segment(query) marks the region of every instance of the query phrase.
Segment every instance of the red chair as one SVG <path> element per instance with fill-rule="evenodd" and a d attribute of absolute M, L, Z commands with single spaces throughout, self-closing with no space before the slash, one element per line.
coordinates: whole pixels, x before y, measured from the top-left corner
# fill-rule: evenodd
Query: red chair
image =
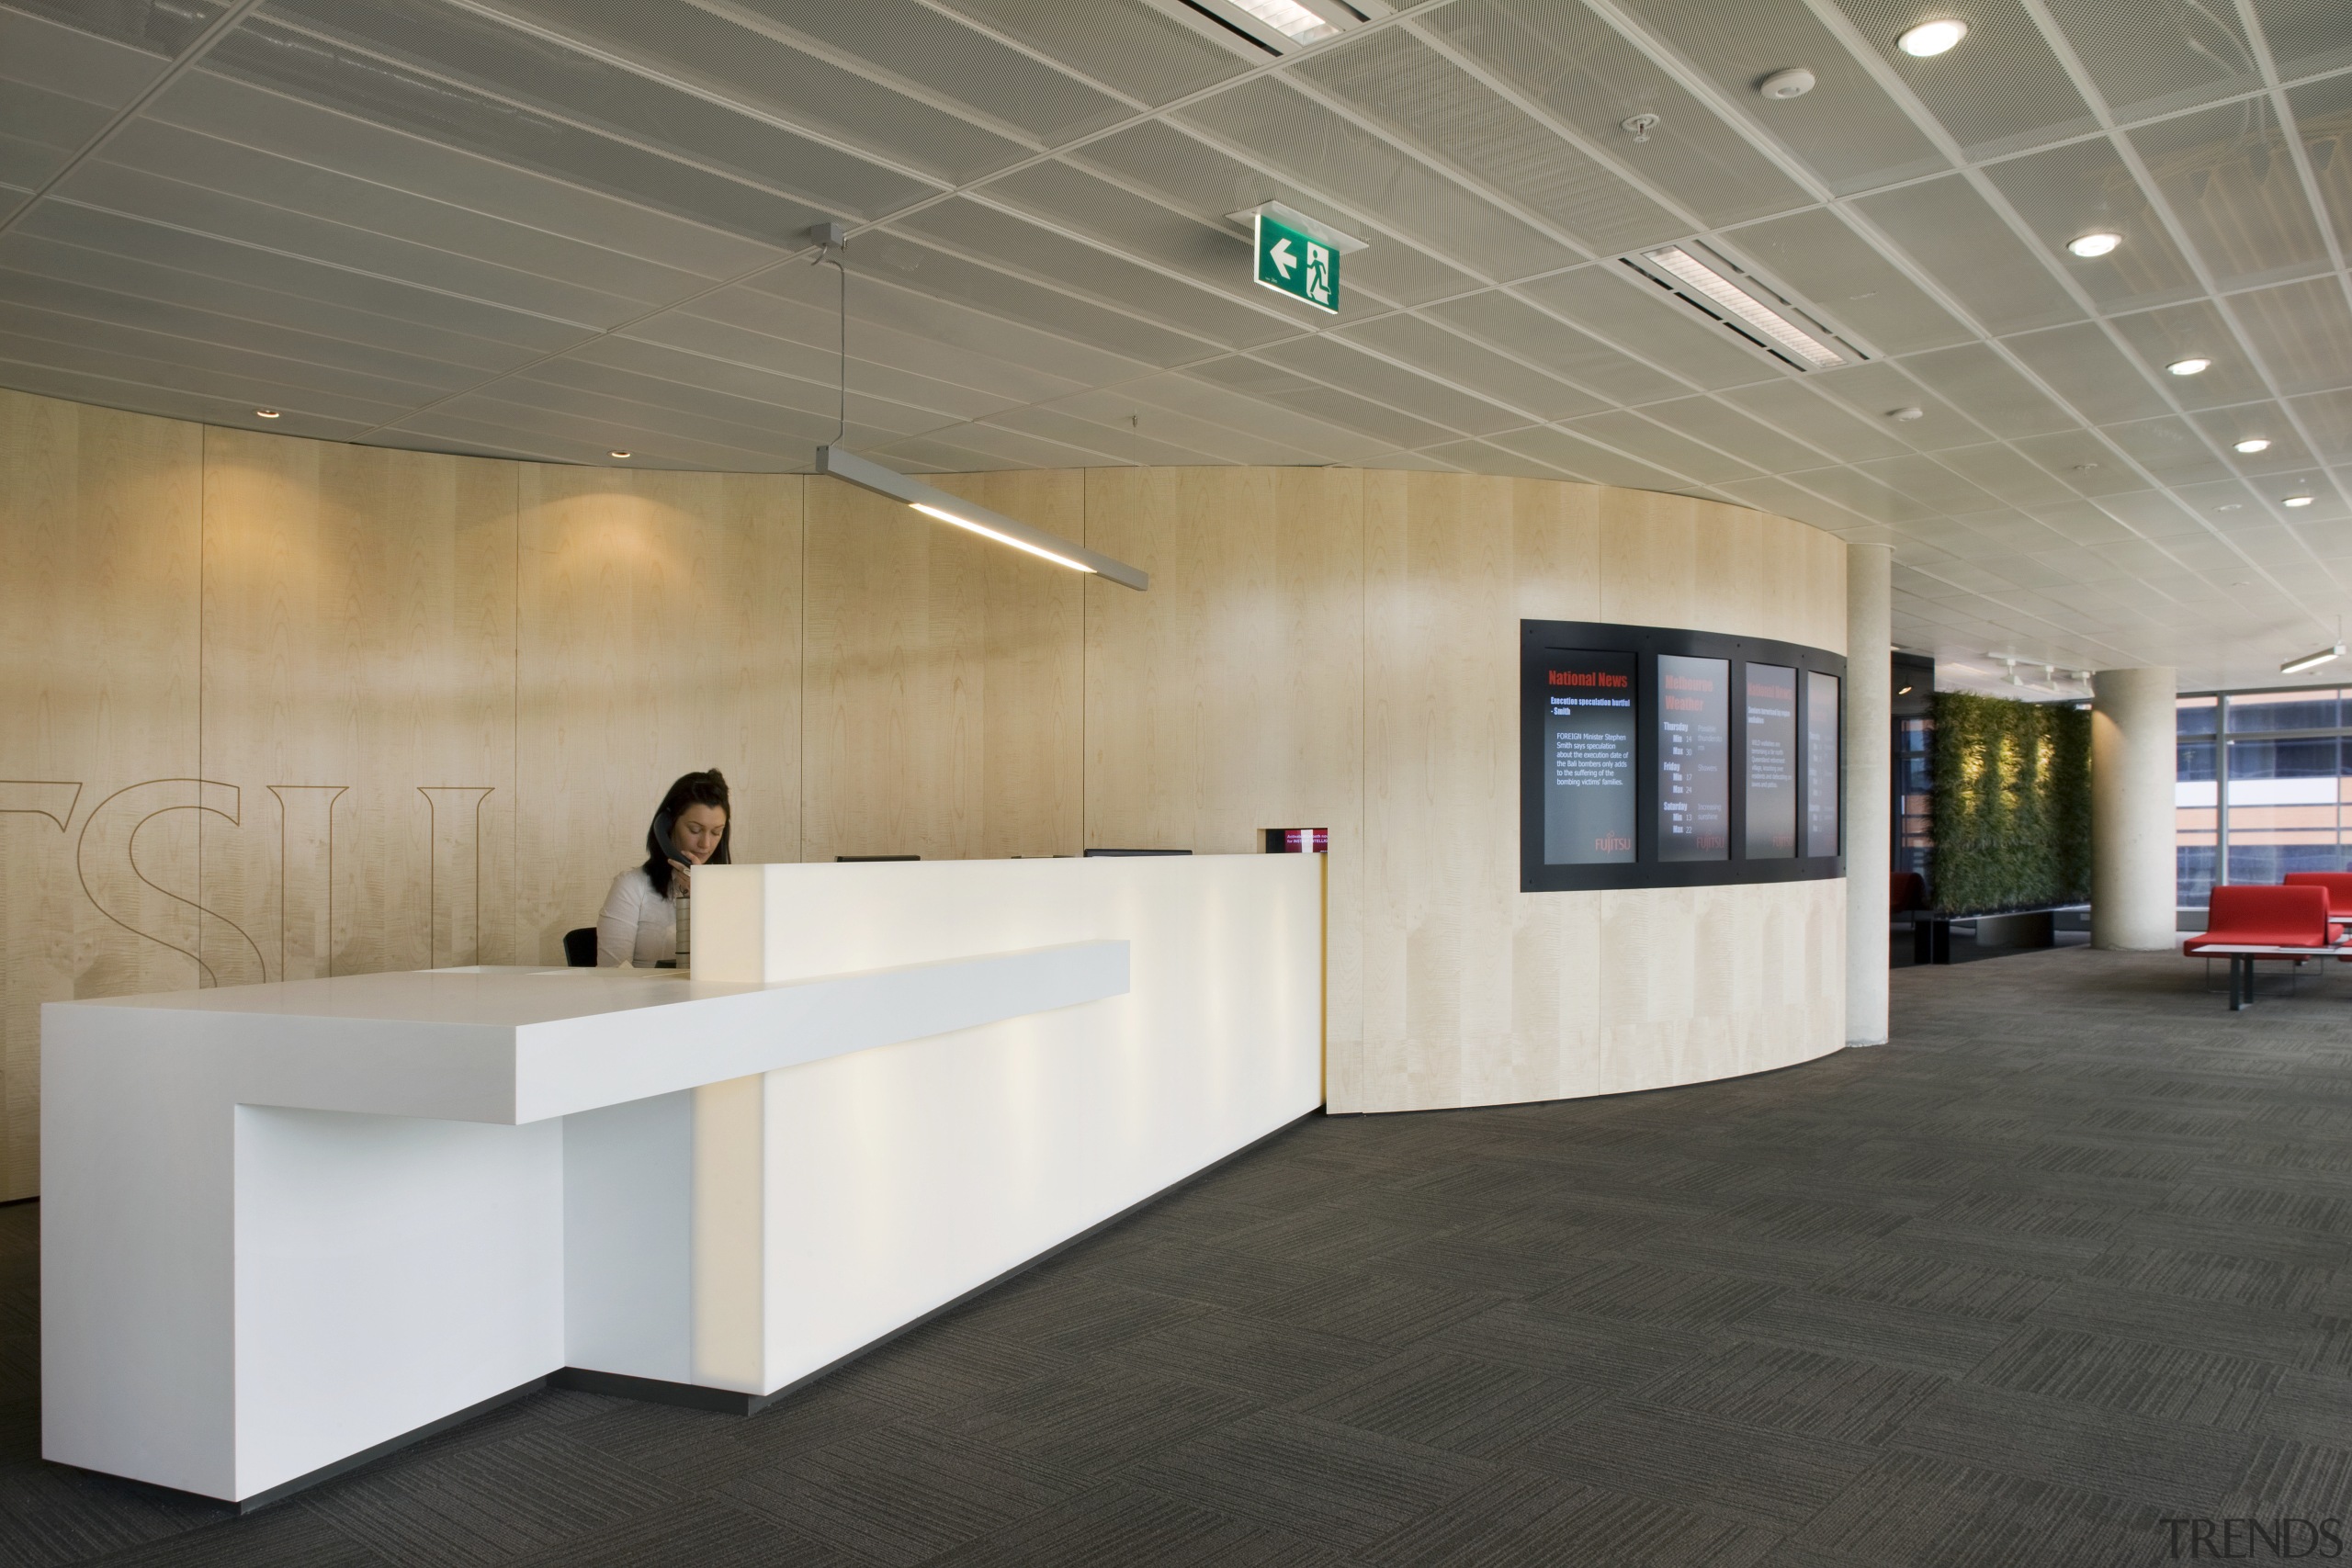
<path fill-rule="evenodd" d="M 2332 918 L 2340 920 L 2352 919 L 2352 873 L 2290 873 L 2282 879 L 2285 886 L 2315 886 L 2324 888 L 2327 892 Z"/>
<path fill-rule="evenodd" d="M 2182 950 L 2188 954 L 2219 950 L 2231 960 L 2231 1010 L 2240 1010 L 2251 1000 L 2254 962 L 2260 957 L 2300 961 L 2312 956 L 2344 955 L 2335 944 L 2343 929 L 2330 920 L 2329 893 L 2324 887 L 2307 885 L 2279 886 L 2230 885 L 2212 887 L 2207 931 L 2185 940 Z"/>

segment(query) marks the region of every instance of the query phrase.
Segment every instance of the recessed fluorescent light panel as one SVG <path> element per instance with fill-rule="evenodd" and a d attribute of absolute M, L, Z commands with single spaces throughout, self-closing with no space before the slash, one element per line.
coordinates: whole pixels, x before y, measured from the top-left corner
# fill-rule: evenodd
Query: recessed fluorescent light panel
<path fill-rule="evenodd" d="M 926 515 L 1073 570 L 1092 574 L 1137 591 L 1148 591 L 1148 575 L 1131 566 L 899 473 L 830 444 L 816 449 L 816 472 L 828 475 L 903 503 Z"/>
<path fill-rule="evenodd" d="M 1176 0 L 1177 5 L 1206 18 L 1272 53 L 1317 43 L 1362 24 L 1374 14 L 1385 14 L 1389 6 L 1372 0 Z"/>
<path fill-rule="evenodd" d="M 1848 353 L 1823 340 L 1831 334 L 1810 320 L 1800 325 L 1794 308 L 1784 301 L 1770 304 L 1758 295 L 1761 285 L 1735 279 L 1682 246 L 1669 246 L 1642 254 L 1644 262 L 1674 278 L 1679 295 L 1800 369 L 1818 370 L 1851 363 L 1861 355 Z"/>
<path fill-rule="evenodd" d="M 2290 508 L 2299 508 L 2312 505 L 2314 498 L 2307 493 L 2284 498 L 2283 504 Z"/>
<path fill-rule="evenodd" d="M 2236 442 L 2233 446 L 2233 450 L 2241 454 L 2252 455 L 2265 451 L 2272 445 L 2267 438 L 2252 437 Z"/>
<path fill-rule="evenodd" d="M 2190 356 L 2172 362 L 2165 367 L 2167 372 L 2177 377 L 2187 377 L 2200 374 L 2211 367 L 2211 360 L 2205 357 Z"/>

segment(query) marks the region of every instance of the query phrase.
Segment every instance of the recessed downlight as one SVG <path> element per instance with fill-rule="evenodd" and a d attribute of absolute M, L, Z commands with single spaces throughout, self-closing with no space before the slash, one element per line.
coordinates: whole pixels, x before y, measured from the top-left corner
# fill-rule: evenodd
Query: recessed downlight
<path fill-rule="evenodd" d="M 275 420 L 282 417 L 281 412 L 271 409 L 256 409 L 254 412 L 256 417 L 267 420 Z"/>
<path fill-rule="evenodd" d="M 608 453 L 609 457 L 616 459 L 627 459 L 634 456 L 630 450 L 623 449 L 611 449 Z"/>
<path fill-rule="evenodd" d="M 2068 242 L 2065 248 L 2075 256 L 2087 259 L 2104 256 L 2115 251 L 2121 244 L 2121 235 L 2112 231 L 2099 231 L 2083 234 Z"/>
<path fill-rule="evenodd" d="M 2233 446 L 2233 450 L 2241 454 L 2253 455 L 2267 450 L 2271 444 L 2267 438 L 2251 437 L 2236 442 Z"/>
<path fill-rule="evenodd" d="M 2177 377 L 2188 377 L 2202 373 L 2210 367 L 2211 361 L 2206 357 L 2191 356 L 2170 362 L 2165 367 L 2168 373 Z"/>
<path fill-rule="evenodd" d="M 2290 508 L 2307 507 L 2312 504 L 2314 498 L 2307 493 L 2283 498 L 2282 504 Z"/>
<path fill-rule="evenodd" d="M 1898 36 L 1897 46 L 1904 52 L 1916 58 L 1931 58 L 1946 53 L 1957 45 L 1968 33 L 1967 24 L 1959 20 L 1947 18 L 1929 21 L 1914 26 Z"/>

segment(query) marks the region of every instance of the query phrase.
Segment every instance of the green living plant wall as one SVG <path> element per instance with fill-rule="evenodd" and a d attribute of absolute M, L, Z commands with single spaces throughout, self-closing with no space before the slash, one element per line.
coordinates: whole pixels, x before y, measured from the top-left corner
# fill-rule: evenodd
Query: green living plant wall
<path fill-rule="evenodd" d="M 2091 869 L 2090 716 L 2069 702 L 2032 704 L 1957 693 L 1939 693 L 1934 698 L 1931 897 L 1939 914 L 1966 915 L 2084 903 L 2088 899 Z"/>

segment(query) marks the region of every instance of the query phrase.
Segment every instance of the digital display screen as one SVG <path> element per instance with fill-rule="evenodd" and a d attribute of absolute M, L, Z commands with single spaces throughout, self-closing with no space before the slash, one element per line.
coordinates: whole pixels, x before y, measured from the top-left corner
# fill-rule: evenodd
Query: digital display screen
<path fill-rule="evenodd" d="M 1659 694 L 1658 739 L 1658 857 L 1661 862 L 1720 861 L 1729 859 L 1729 660 L 1660 654 L 1657 659 Z"/>
<path fill-rule="evenodd" d="M 1544 854 L 1547 865 L 1628 864 L 1635 860 L 1636 795 L 1636 656 L 1629 652 L 1551 650 L 1544 660 Z"/>
<path fill-rule="evenodd" d="M 1745 856 L 1750 860 L 1793 858 L 1797 852 L 1797 671 L 1790 667 L 1748 662 L 1745 667 L 1745 747 L 1746 767 Z"/>
<path fill-rule="evenodd" d="M 1806 672 L 1805 742 L 1806 818 L 1806 854 L 1818 857 L 1834 856 L 1839 850 L 1839 791 L 1840 681 L 1838 676 L 1817 671 Z"/>

